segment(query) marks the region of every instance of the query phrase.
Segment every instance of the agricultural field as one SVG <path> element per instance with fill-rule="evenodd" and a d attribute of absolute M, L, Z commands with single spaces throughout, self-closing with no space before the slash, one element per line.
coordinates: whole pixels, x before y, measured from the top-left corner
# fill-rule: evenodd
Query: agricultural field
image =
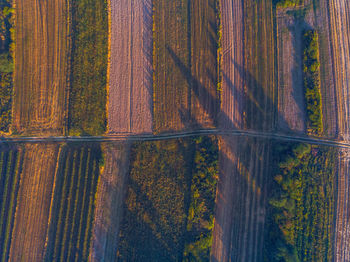
<path fill-rule="evenodd" d="M 332 55 L 331 57 L 333 66 L 335 86 L 336 91 L 337 107 L 338 112 L 337 116 L 338 122 L 338 132 L 339 137 L 348 141 L 349 139 L 349 119 L 350 105 L 348 101 L 349 95 L 349 90 L 350 82 L 349 84 L 350 66 L 350 23 L 349 18 L 350 6 L 348 1 L 344 0 L 330 0 L 328 5 L 330 17 L 329 16 L 330 26 L 331 41 L 332 51 Z"/>
<path fill-rule="evenodd" d="M 1 174 L 0 181 L 0 255 L 1 253 L 0 261 L 7 261 L 9 253 L 11 242 L 11 237 L 16 209 L 17 203 L 17 195 L 18 191 L 22 165 L 23 159 L 23 148 L 11 145 L 1 145 L 0 150 L 0 170 Z"/>
<path fill-rule="evenodd" d="M 68 4 L 67 0 L 51 0 L 40 2 L 33 0 L 17 0 L 15 12 L 16 19 L 15 40 L 15 71 L 13 81 L 14 88 L 12 112 L 13 116 L 11 129 L 13 134 L 42 135 L 53 135 L 64 134 L 67 109 L 68 76 L 70 47 L 69 40 L 69 29 Z"/>
<path fill-rule="evenodd" d="M 219 116 L 219 127 L 227 129 L 240 129 L 271 130 L 274 128 L 275 116 L 277 113 L 275 93 L 276 78 L 274 52 L 275 49 L 273 20 L 273 6 L 272 1 L 254 1 L 224 0 L 221 3 L 222 31 L 222 78 L 221 109 Z"/>
<path fill-rule="evenodd" d="M 222 136 L 219 141 L 219 176 L 216 200 L 215 221 L 211 254 L 211 261 L 260 261 L 263 253 L 264 236 L 268 187 L 268 176 L 271 171 L 269 163 L 270 163 L 271 146 L 269 142 L 250 138 Z"/>
<path fill-rule="evenodd" d="M 152 133 L 153 119 L 153 80 L 152 49 L 153 45 L 152 38 L 152 0 L 138 0 L 134 1 L 126 0 L 120 1 L 116 0 L 112 0 L 110 4 L 110 46 L 108 90 L 108 133 Z"/>
<path fill-rule="evenodd" d="M 296 6 L 278 7 L 276 11 L 277 42 L 278 92 L 278 103 L 279 113 L 277 126 L 278 130 L 289 132 L 307 133 L 313 135 L 319 135 L 329 137 L 334 137 L 338 136 L 337 132 L 338 126 L 338 117 L 336 95 L 334 87 L 334 80 L 331 54 L 331 44 L 329 28 L 329 22 L 328 6 L 325 1 L 318 1 L 307 0 L 299 2 Z M 304 55 L 305 45 L 303 33 L 308 30 L 313 30 L 318 36 L 317 43 L 319 67 L 317 80 L 321 93 L 321 114 L 318 126 L 319 132 L 310 129 L 309 111 L 303 88 L 305 76 L 308 75 L 304 71 Z"/>
<path fill-rule="evenodd" d="M 23 163 L 21 167 L 22 171 L 18 190 L 16 211 L 11 239 L 11 245 L 9 255 L 9 261 L 19 261 L 23 260 L 32 261 L 43 261 L 43 257 L 47 233 L 47 227 L 49 218 L 51 202 L 58 159 L 60 155 L 60 146 L 57 144 L 27 144 L 23 146 Z"/>
<path fill-rule="evenodd" d="M 197 127 L 209 128 L 215 126 L 219 102 L 218 81 L 218 37 L 218 2 L 214 0 L 196 1 L 180 0 L 182 1 L 154 1 L 153 24 L 153 58 L 154 80 L 153 84 L 154 130 L 157 133 L 164 131 L 175 131 Z"/>
<path fill-rule="evenodd" d="M 132 148 L 130 162 L 130 173 L 124 205 L 123 219 L 120 226 L 120 239 L 117 254 L 119 261 L 156 261 L 201 260 L 209 260 L 212 234 L 214 205 L 217 175 L 217 145 L 213 137 L 199 137 L 194 140 L 188 139 L 183 139 L 164 141 L 136 143 Z"/>
<path fill-rule="evenodd" d="M 338 167 L 337 190 L 336 217 L 334 251 L 334 257 L 335 261 L 346 261 L 350 260 L 350 208 L 349 204 L 350 192 L 350 176 L 349 171 L 350 153 L 348 149 L 342 149 L 339 154 Z"/>
<path fill-rule="evenodd" d="M 69 144 L 61 147 L 60 159 L 58 160 L 50 208 L 50 216 L 48 220 L 48 226 L 47 235 L 45 243 L 45 261 L 86 261 L 89 255 L 95 206 L 95 195 L 101 166 L 103 164 L 101 160 L 102 154 L 99 145 L 93 145 Z"/>
<path fill-rule="evenodd" d="M 129 171 L 130 142 L 123 142 L 119 143 L 102 144 L 102 150 L 104 158 L 104 166 L 101 172 L 96 193 L 96 203 L 94 221 L 92 235 L 90 254 L 89 258 L 93 261 L 114 261 L 117 252 L 119 236 L 120 223 L 123 216 L 123 207 Z"/>
<path fill-rule="evenodd" d="M 107 91 L 107 75 L 108 53 L 108 9 L 106 0 L 77 0 L 70 3 L 72 43 L 71 57 L 70 78 L 68 129 L 70 135 L 100 135 L 106 133 L 107 118 L 106 113 Z"/>

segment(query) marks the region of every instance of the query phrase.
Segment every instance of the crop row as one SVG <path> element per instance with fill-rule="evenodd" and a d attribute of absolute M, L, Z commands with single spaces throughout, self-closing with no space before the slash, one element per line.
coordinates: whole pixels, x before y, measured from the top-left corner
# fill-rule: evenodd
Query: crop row
<path fill-rule="evenodd" d="M 47 241 L 47 248 L 45 258 L 46 261 L 86 261 L 88 256 L 90 242 L 94 208 L 94 199 L 97 186 L 97 182 L 99 171 L 100 152 L 98 148 L 90 147 L 79 148 L 74 146 L 67 146 L 62 152 L 56 178 L 55 185 L 49 230 Z"/>
<path fill-rule="evenodd" d="M 22 150 L 15 150 L 7 150 L 1 151 L 0 170 L 1 174 L 0 181 L 0 261 L 7 261 L 10 246 L 11 238 L 11 233 L 13 226 L 15 211 L 16 209 L 17 195 L 19 184 L 21 169 L 21 164 L 23 160 Z"/>

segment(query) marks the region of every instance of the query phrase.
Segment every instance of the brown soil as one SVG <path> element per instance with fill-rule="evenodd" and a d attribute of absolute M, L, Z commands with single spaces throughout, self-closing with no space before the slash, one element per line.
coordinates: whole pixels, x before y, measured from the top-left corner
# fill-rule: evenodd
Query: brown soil
<path fill-rule="evenodd" d="M 190 2 L 191 8 L 190 12 L 191 36 L 191 73 L 192 77 L 191 100 L 191 120 L 194 128 L 211 128 L 215 127 L 219 102 L 218 104 L 217 83 L 218 76 L 217 75 L 217 43 L 218 39 L 216 29 L 216 12 L 215 8 L 216 4 L 216 0 L 194 0 Z"/>
<path fill-rule="evenodd" d="M 267 191 L 267 179 L 269 172 L 269 143 L 243 138 L 222 137 L 220 141 L 219 170 L 219 178 L 216 204 L 215 223 L 213 235 L 212 251 L 212 261 L 260 261 L 262 254 L 265 220 L 266 197 Z"/>
<path fill-rule="evenodd" d="M 25 146 L 25 153 L 19 190 L 18 195 L 18 199 L 10 250 L 9 261 L 43 261 L 49 218 L 50 207 L 57 162 L 59 153 L 59 145 L 55 144 L 29 144 Z"/>
<path fill-rule="evenodd" d="M 339 136 L 346 140 L 350 140 L 350 129 L 349 125 L 350 115 L 350 105 L 349 101 L 350 93 L 349 91 L 350 87 L 350 15 L 349 17 L 350 9 L 350 3 L 346 0 L 330 0 L 329 3 L 330 23 L 331 39 L 333 55 L 332 53 L 334 72 L 334 76 L 337 96 L 338 110 L 338 114 Z"/>
<path fill-rule="evenodd" d="M 241 73 L 238 67 L 243 68 L 244 66 L 244 45 L 243 47 L 244 36 L 243 5 L 241 0 L 223 0 L 221 3 L 222 29 L 222 64 L 221 68 L 222 72 L 222 84 L 221 107 L 221 111 L 219 115 L 219 127 L 229 129 L 231 128 L 244 129 L 244 77 Z"/>
<path fill-rule="evenodd" d="M 68 17 L 68 5 L 67 0 L 50 0 L 46 1 L 28 0 L 16 0 L 16 49 L 13 106 L 13 125 L 12 130 L 15 132 L 29 134 L 64 134 L 66 104 L 67 76 L 69 42 Z"/>
<path fill-rule="evenodd" d="M 349 150 L 344 149 L 340 154 L 338 174 L 338 193 L 337 204 L 336 221 L 335 242 L 334 257 L 335 261 L 350 261 L 350 207 L 349 203 L 350 195 L 350 174 L 349 172 L 350 154 Z"/>
<path fill-rule="evenodd" d="M 110 19 L 110 50 L 109 83 L 108 118 L 108 133 L 151 133 L 152 129 L 153 101 L 152 92 L 152 5 L 151 0 L 137 0 L 133 1 L 127 0 L 111 0 L 110 5 L 111 16 Z"/>
<path fill-rule="evenodd" d="M 278 67 L 278 110 L 279 108 L 278 125 L 279 129 L 286 131 L 292 131 L 300 133 L 306 133 L 305 118 L 305 107 L 303 85 L 302 58 L 302 30 L 305 25 L 291 15 L 286 14 L 285 10 L 282 9 L 277 11 L 277 23 Z"/>
<path fill-rule="evenodd" d="M 104 146 L 105 164 L 104 171 L 100 176 L 97 191 L 97 195 L 93 230 L 92 241 L 90 252 L 90 261 L 115 261 L 119 236 L 119 229 L 123 211 L 123 206 L 124 200 L 126 180 L 129 168 L 130 144 L 127 142 L 119 144 L 108 144 Z"/>

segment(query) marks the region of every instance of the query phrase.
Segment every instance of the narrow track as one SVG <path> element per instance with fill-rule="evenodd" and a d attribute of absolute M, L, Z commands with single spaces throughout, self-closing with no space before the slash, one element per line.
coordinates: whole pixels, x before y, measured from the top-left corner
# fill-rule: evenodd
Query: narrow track
<path fill-rule="evenodd" d="M 208 129 L 204 129 L 202 130 L 159 134 L 155 135 L 150 133 L 148 134 L 135 135 L 131 133 L 124 133 L 101 136 L 83 136 L 79 137 L 63 136 L 54 136 L 32 137 L 0 137 L 0 143 L 20 143 L 25 142 L 29 143 L 48 142 L 113 142 L 129 140 L 130 141 L 149 141 L 171 139 L 181 138 L 202 135 L 220 135 L 243 136 L 260 138 L 278 140 L 284 141 L 301 142 L 320 145 L 341 147 L 342 148 L 350 148 L 350 142 L 332 139 L 314 137 L 292 134 L 294 135 L 272 132 L 262 132 L 246 130 L 230 130 Z"/>

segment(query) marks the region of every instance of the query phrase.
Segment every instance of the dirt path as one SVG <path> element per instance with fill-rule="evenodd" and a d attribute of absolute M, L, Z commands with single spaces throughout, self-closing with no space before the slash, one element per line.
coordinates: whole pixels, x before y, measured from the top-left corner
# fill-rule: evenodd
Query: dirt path
<path fill-rule="evenodd" d="M 18 196 L 18 201 L 15 218 L 10 251 L 9 261 L 43 261 L 48 224 L 51 200 L 57 161 L 59 153 L 59 144 L 34 144 L 36 145 L 26 144 L 25 151 L 24 160 Z"/>
<path fill-rule="evenodd" d="M 346 149 L 341 151 L 340 155 L 338 173 L 338 193 L 337 204 L 336 221 L 335 242 L 334 247 L 335 261 L 350 261 L 350 207 L 349 203 L 350 195 L 350 164 L 350 151 Z"/>
<path fill-rule="evenodd" d="M 284 10 L 277 10 L 277 43 L 278 47 L 277 51 L 278 59 L 278 107 L 279 111 L 278 124 L 278 128 L 284 131 L 292 131 L 300 133 L 306 133 L 305 120 L 305 106 L 303 88 L 302 55 L 302 31 L 305 26 L 302 22 L 292 16 L 287 14 Z"/>
<path fill-rule="evenodd" d="M 242 1 L 238 0 L 222 0 L 221 3 L 222 27 L 222 52 L 223 56 L 222 67 L 222 80 L 221 111 L 219 115 L 219 127 L 228 129 L 232 128 L 243 129 L 244 125 L 243 119 L 244 117 L 243 111 L 244 89 L 244 78 L 237 65 L 243 68 L 244 64 L 243 40 L 244 36 L 243 31 L 244 27 L 243 20 L 243 8 Z"/>
<path fill-rule="evenodd" d="M 152 127 L 153 104 L 152 75 L 152 0 L 111 0 L 110 7 L 111 12 L 110 23 L 111 28 L 110 39 L 109 91 L 108 112 L 108 133 L 152 133 Z"/>
<path fill-rule="evenodd" d="M 213 244 L 212 245 L 212 261 L 259 261 L 262 256 L 262 248 L 264 232 L 267 185 L 267 179 L 269 171 L 268 165 L 269 147 L 268 143 L 259 141 L 254 139 L 243 139 L 231 138 L 226 136 L 220 140 L 219 171 L 219 180 L 216 204 L 216 208 Z"/>
<path fill-rule="evenodd" d="M 67 0 L 50 0 L 46 1 L 30 0 L 16 0 L 16 50 L 13 105 L 13 131 L 21 133 L 32 134 L 63 134 L 64 130 L 66 114 L 66 102 L 68 55 L 69 44 L 68 35 L 68 5 Z"/>
<path fill-rule="evenodd" d="M 342 137 L 346 140 L 350 140 L 350 129 L 349 125 L 350 117 L 350 60 L 350 4 L 348 0 L 330 0 L 329 3 L 331 39 L 332 43 L 333 58 L 334 76 L 337 94 L 338 110 L 339 134 Z"/>
<path fill-rule="evenodd" d="M 114 261 L 116 255 L 118 244 L 120 222 L 122 218 L 123 204 L 125 192 L 126 178 L 128 174 L 129 164 L 130 145 L 127 141 L 126 143 L 111 144 L 107 144 L 104 146 L 105 162 L 104 172 L 100 176 L 97 190 L 97 194 L 93 232 L 89 261 Z"/>

